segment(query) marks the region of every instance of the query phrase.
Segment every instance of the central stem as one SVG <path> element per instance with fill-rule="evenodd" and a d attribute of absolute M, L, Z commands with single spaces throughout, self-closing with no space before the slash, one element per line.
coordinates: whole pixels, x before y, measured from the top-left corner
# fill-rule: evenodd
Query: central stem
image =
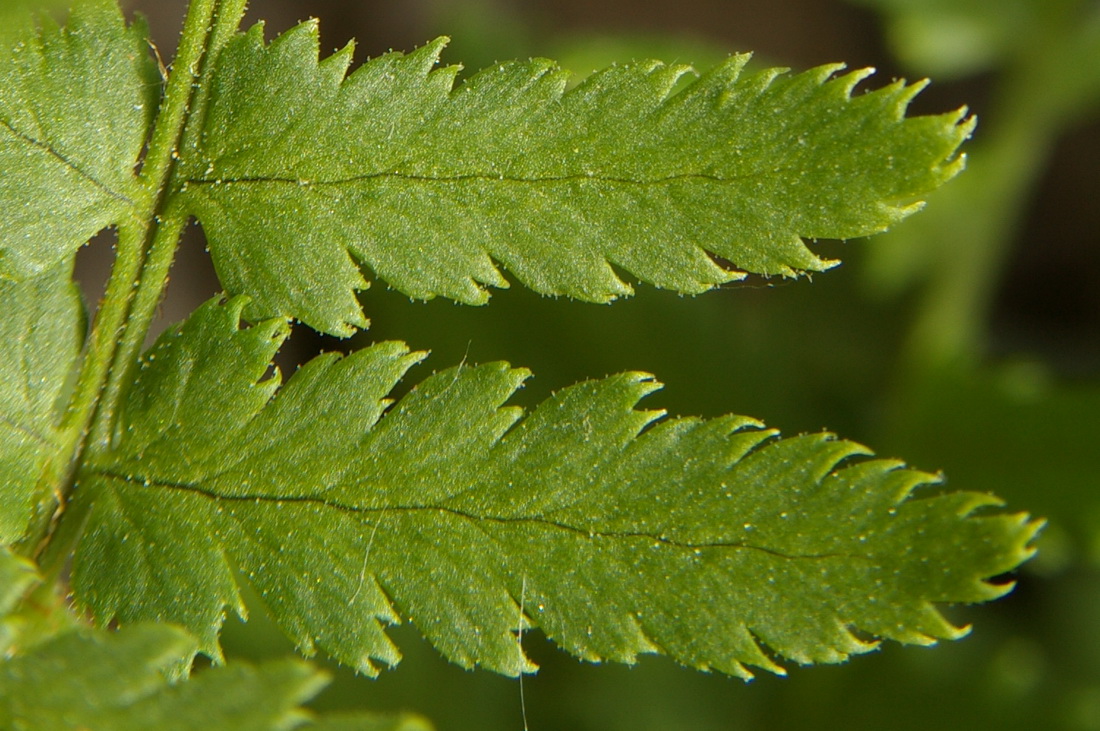
<path fill-rule="evenodd" d="M 63 535 L 66 544 L 77 536 L 80 515 L 57 521 L 69 502 L 83 454 L 108 449 L 122 396 L 132 376 L 141 348 L 167 284 L 168 274 L 187 216 L 173 201 L 181 141 L 191 119 L 205 106 L 206 87 L 198 82 L 210 69 L 211 61 L 239 26 L 247 0 L 191 0 L 176 56 L 152 132 L 140 177 L 148 194 L 140 200 L 132 222 L 120 223 L 116 259 L 103 301 L 94 321 L 72 399 L 60 427 L 71 436 L 70 465 L 55 494 L 55 509 L 42 512 L 23 545 L 42 558 L 43 570 L 48 573 L 65 559 L 69 546 L 50 546 L 56 534 Z M 70 524 L 67 530 L 57 530 L 59 522 Z"/>
<path fill-rule="evenodd" d="M 190 6 L 159 119 L 155 127 L 141 177 L 155 193 L 153 207 L 147 220 L 154 222 L 148 229 L 142 248 L 142 268 L 133 282 L 133 295 L 127 321 L 113 358 L 89 435 L 87 447 L 95 452 L 108 448 L 119 405 L 126 386 L 131 380 L 142 347 L 168 282 L 168 275 L 187 217 L 186 211 L 174 204 L 173 195 L 177 190 L 176 181 L 184 153 L 180 147 L 188 127 L 198 120 L 200 124 L 205 113 L 207 86 L 198 82 L 209 73 L 218 53 L 239 26 L 247 0 L 194 0 Z"/>

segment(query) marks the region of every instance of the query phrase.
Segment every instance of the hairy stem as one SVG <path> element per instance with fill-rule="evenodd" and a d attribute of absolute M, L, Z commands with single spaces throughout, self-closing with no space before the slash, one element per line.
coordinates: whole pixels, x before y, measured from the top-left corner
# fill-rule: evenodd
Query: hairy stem
<path fill-rule="evenodd" d="M 49 558 L 51 563 L 64 560 L 67 551 L 49 545 L 72 490 L 83 453 L 107 449 L 121 399 L 167 283 L 167 277 L 186 218 L 179 212 L 170 212 L 173 183 L 178 165 L 180 144 L 202 88 L 199 81 L 212 59 L 237 28 L 246 4 L 245 0 L 193 0 L 189 7 L 173 67 L 153 130 L 141 174 L 148 195 L 140 202 L 134 223 L 120 225 L 116 259 L 106 292 L 92 328 L 74 394 L 61 426 L 72 435 L 71 466 L 56 495 L 56 510 L 42 515 L 26 543 L 37 556 Z M 79 531 L 69 530 L 56 532 L 73 540 Z"/>
<path fill-rule="evenodd" d="M 158 157 L 149 161 L 142 175 L 157 184 L 157 202 L 153 216 L 156 222 L 146 242 L 144 264 L 139 276 L 126 330 L 120 342 L 92 429 L 89 445 L 92 450 L 108 448 L 118 406 L 126 387 L 132 380 L 140 352 L 168 282 L 168 275 L 187 220 L 186 212 L 173 205 L 171 197 L 186 177 L 185 171 L 191 153 L 197 149 L 198 135 L 207 107 L 208 87 L 196 82 L 208 73 L 220 50 L 238 28 L 248 0 L 214 0 L 209 22 L 203 26 L 208 32 L 180 77 L 175 69 L 183 57 L 183 44 L 173 72 L 173 81 L 179 78 L 178 88 L 187 87 L 186 100 L 178 109 L 168 109 L 165 128 L 173 130 L 171 136 L 165 135 L 164 148 L 157 148 Z M 188 25 L 184 27 L 184 40 L 187 40 Z"/>

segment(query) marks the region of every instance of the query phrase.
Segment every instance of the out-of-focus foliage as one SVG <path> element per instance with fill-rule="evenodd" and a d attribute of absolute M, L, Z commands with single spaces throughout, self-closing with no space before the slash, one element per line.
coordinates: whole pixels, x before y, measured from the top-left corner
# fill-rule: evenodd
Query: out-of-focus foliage
<path fill-rule="evenodd" d="M 169 685 L 163 672 L 194 649 L 195 641 L 180 629 L 162 623 L 129 627 L 117 632 L 94 630 L 64 633 L 16 657 L 0 660 L 0 724 L 1 728 L 41 731 L 67 731 L 74 728 L 119 731 L 154 729 L 166 731 L 275 731 L 292 728 L 350 731 L 430 731 L 421 719 L 412 716 L 359 714 L 315 719 L 299 706 L 327 683 L 325 674 L 298 660 L 275 660 L 256 667 L 244 662 L 201 672 L 187 682 Z M 0 579 L 5 570 L 0 562 Z"/>
<path fill-rule="evenodd" d="M 48 11 L 63 6 L 63 0 L 3 0 L 0 4 L 0 41 L 4 38 L 6 34 L 14 34 L 18 29 L 17 25 L 13 23 L 14 19 L 24 14 L 27 9 L 42 11 Z"/>
<path fill-rule="evenodd" d="M 38 580 L 33 562 L 12 555 L 7 548 L 0 548 L 0 656 L 8 654 L 15 642 L 20 630 L 20 622 L 10 614 L 18 603 L 23 593 Z"/>
<path fill-rule="evenodd" d="M 912 46 L 975 47 L 955 37 L 958 24 L 997 40 L 981 65 L 959 62 L 949 69 L 963 76 L 984 69 L 990 73 L 988 111 L 982 114 L 981 132 L 968 150 L 968 171 L 952 192 L 932 201 L 922 216 L 880 238 L 868 272 L 871 289 L 890 295 L 920 287 L 922 301 L 916 313 L 911 345 L 904 355 L 913 369 L 976 365 L 988 340 L 987 324 L 991 303 L 1039 179 L 1061 134 L 1088 119 L 1100 105 L 1100 4 L 1086 0 L 968 0 L 956 4 L 946 0 L 860 0 L 882 8 L 885 23 L 895 30 L 893 46 L 904 62 L 917 74 L 933 74 L 953 56 L 948 52 L 912 52 Z"/>
<path fill-rule="evenodd" d="M 898 55 L 919 73 L 933 73 L 951 54 L 911 53 L 913 44 L 955 44 L 951 28 L 965 17 L 967 26 L 998 40 L 987 61 L 993 91 L 980 133 L 968 153 L 968 173 L 943 196 L 932 200 L 924 215 L 877 240 L 867 281 L 878 294 L 915 291 L 918 303 L 907 347 L 900 352 L 906 375 L 896 395 L 892 420 L 896 448 L 915 449 L 944 469 L 954 483 L 1010 494 L 1051 518 L 1045 567 L 1094 561 L 1100 538 L 1100 492 L 1095 475 L 1100 463 L 1092 446 L 1100 436 L 1100 386 L 1094 378 L 1062 384 L 1054 364 L 1044 363 L 1041 354 L 1019 353 L 1015 363 L 990 363 L 987 358 L 991 304 L 1014 247 L 1033 244 L 1017 237 L 1057 138 L 1100 108 L 1100 4 L 1083 0 L 970 0 L 954 3 L 943 0 L 860 0 L 881 8 Z M 980 70 L 960 63 L 952 69 L 964 75 Z"/>
<path fill-rule="evenodd" d="M 1089 79 L 1100 80 L 1100 68 L 1089 62 L 1100 48 L 1100 7 L 1090 0 L 852 0 L 880 10 L 884 17 L 890 42 L 899 59 L 911 67 L 945 80 L 986 71 L 996 71 L 1025 59 L 1034 61 L 1038 55 L 1036 46 L 1055 42 L 1060 47 L 1053 56 L 1065 59 L 1075 56 L 1081 65 L 1067 67 L 1064 75 L 1047 79 L 1054 86 L 1073 86 Z"/>

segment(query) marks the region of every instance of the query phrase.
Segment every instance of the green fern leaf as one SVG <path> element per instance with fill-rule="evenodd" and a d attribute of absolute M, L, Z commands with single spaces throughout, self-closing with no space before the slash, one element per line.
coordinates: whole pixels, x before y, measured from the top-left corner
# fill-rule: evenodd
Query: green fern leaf
<path fill-rule="evenodd" d="M 681 88 L 678 83 L 692 69 L 650 62 L 607 68 L 566 93 L 566 74 L 544 59 L 498 65 L 453 88 L 457 67 L 434 70 L 444 38 L 407 55 L 390 53 L 346 76 L 351 47 L 319 62 L 317 24 L 309 21 L 265 46 L 260 25 L 230 42 L 219 58 L 199 147 L 185 151 L 187 206 L 203 223 L 218 272 L 228 290 L 250 296 L 249 317 L 290 316 L 338 335 L 367 324 L 353 293 L 367 285 L 358 267 L 364 264 L 395 288 L 417 298 L 444 296 L 473 305 L 487 300 L 486 286 L 507 287 L 496 261 L 537 292 L 603 302 L 632 292 L 614 267 L 661 287 L 694 294 L 753 272 L 770 276 L 822 270 L 832 265 L 809 251 L 801 238 L 851 237 L 880 232 L 915 209 L 914 199 L 952 177 L 963 165 L 955 151 L 974 126 L 959 113 L 905 119 L 905 106 L 921 87 L 898 82 L 871 93 L 851 95 L 867 70 L 836 77 L 836 64 L 785 77 L 779 69 L 743 74 L 747 56 L 735 57 Z M 740 269 L 725 268 L 707 254 L 724 258 Z"/>
<path fill-rule="evenodd" d="M 38 731 L 65 731 L 76 728 L 144 731 L 148 729 L 189 731 L 200 728 L 212 731 L 260 731 L 297 727 L 308 718 L 298 705 L 315 694 L 326 682 L 325 675 L 300 662 L 276 661 L 255 667 L 243 662 L 202 672 L 189 682 L 169 687 L 163 673 L 194 651 L 195 640 L 179 629 L 164 624 L 135 626 L 116 632 L 71 632 L 50 641 L 21 656 L 0 662 L 0 727 L 7 729 L 34 729 Z M 366 731 L 427 729 L 418 720 L 363 715 L 308 724 L 305 728 L 342 728 Z"/>
<path fill-rule="evenodd" d="M 21 278 L 42 272 L 74 254 L 77 249 L 104 227 L 130 219 L 136 200 L 144 194 L 135 172 L 159 97 L 159 78 L 149 53 L 147 28 L 141 21 L 128 28 L 114 0 L 78 0 L 65 27 L 59 26 L 43 13 L 36 26 L 24 10 L 16 20 L 5 17 L 5 22 L 17 24 L 22 30 L 0 35 L 0 186 L 0 277 Z"/>
<path fill-rule="evenodd" d="M 456 368 L 428 378 L 386 413 L 388 392 L 420 356 L 395 343 L 381 343 L 348 357 L 320 355 L 280 388 L 278 376 L 259 381 L 288 330 L 283 320 L 239 330 L 242 299 L 208 304 L 149 351 L 123 413 L 116 450 L 87 465 L 75 498 L 92 510 L 74 560 L 74 595 L 102 623 L 160 618 L 183 623 L 201 636 L 203 651 L 217 655 L 217 633 L 226 604 L 243 613 L 233 570 L 239 569 L 264 597 L 274 617 L 306 653 L 318 647 L 367 674 L 400 658 L 383 625 L 410 620 L 449 660 L 514 675 L 531 669 L 513 632 L 535 624 L 569 652 L 586 659 L 632 662 L 639 653 L 662 652 L 687 665 L 748 677 L 747 665 L 782 672 L 776 661 L 837 662 L 875 646 L 872 636 L 925 644 L 965 633 L 944 620 L 933 603 L 985 601 L 1004 594 L 1010 586 L 986 581 L 1027 559 L 1037 523 L 988 509 L 1000 503 L 989 495 L 913 491 L 936 478 L 888 460 L 849 460 L 866 450 L 821 433 L 780 440 L 749 418 L 669 419 L 633 407 L 658 386 L 643 374 L 626 374 L 567 388 L 526 416 L 504 404 L 527 375 L 502 364 Z"/>
<path fill-rule="evenodd" d="M 65 440 L 57 428 L 59 400 L 65 392 L 66 383 L 79 355 L 84 333 L 84 319 L 79 294 L 71 280 L 71 264 L 62 264 L 45 273 L 21 282 L 0 281 L 0 340 L 6 344 L 0 356 L 0 545 L 21 539 L 41 492 L 52 490 L 57 471 L 65 467 L 69 457 L 64 451 Z"/>

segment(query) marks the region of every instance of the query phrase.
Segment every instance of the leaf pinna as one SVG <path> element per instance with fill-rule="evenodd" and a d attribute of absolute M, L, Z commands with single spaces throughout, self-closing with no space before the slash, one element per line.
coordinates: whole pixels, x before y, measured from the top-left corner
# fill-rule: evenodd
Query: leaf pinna
<path fill-rule="evenodd" d="M 364 731 L 431 731 L 420 719 L 410 714 L 393 715 L 357 714 L 316 718 L 299 706 L 328 683 L 324 674 L 299 660 L 271 661 L 258 666 L 243 663 L 211 670 L 185 684 L 169 685 L 162 672 L 194 649 L 194 639 L 181 629 L 160 624 L 143 624 L 112 633 L 101 631 L 68 632 L 0 666 L 0 724 L 3 728 L 64 729 L 110 729 L 114 731 L 191 731 L 199 727 L 211 731 L 262 731 L 292 728 L 320 731 L 331 728 Z"/>
<path fill-rule="evenodd" d="M 566 92 L 567 74 L 545 59 L 508 63 L 484 70 L 455 88 L 456 66 L 434 69 L 447 39 L 440 39 L 407 55 L 392 53 L 372 60 L 345 78 L 352 48 L 318 61 L 318 24 L 309 21 L 265 45 L 260 24 L 228 43 L 214 76 L 199 148 L 188 152 L 184 198 L 206 230 L 215 264 L 227 291 L 251 296 L 250 317 L 293 316 L 322 331 L 343 335 L 367 324 L 353 293 L 366 286 L 360 265 L 413 298 L 443 296 L 474 305 L 487 301 L 485 286 L 507 287 L 497 261 L 539 293 L 603 302 L 632 292 L 614 268 L 663 288 L 694 294 L 751 273 L 789 276 L 832 266 L 806 248 L 802 238 L 848 238 L 880 232 L 915 209 L 914 199 L 954 176 L 963 165 L 955 151 L 974 126 L 961 112 L 905 119 L 905 107 L 922 86 L 898 82 L 874 92 L 851 95 L 868 70 L 835 77 L 837 64 L 786 77 L 780 68 L 746 74 L 747 55 L 737 56 L 686 84 L 679 83 L 692 69 L 653 61 L 606 68 Z M 733 263 L 734 269 L 716 263 L 711 254 Z"/>
<path fill-rule="evenodd" d="M 158 102 L 160 79 L 148 51 L 148 29 L 142 21 L 127 27 L 116 2 L 77 2 L 65 27 L 42 14 L 35 21 L 22 17 L 23 33 L 12 31 L 12 42 L 0 44 L 0 203 L 0 278 L 22 279 L 43 272 L 72 257 L 77 249 L 104 227 L 129 221 L 145 194 L 135 173 Z M 19 27 L 20 17 L 4 19 Z"/>
<path fill-rule="evenodd" d="M 254 584 L 283 628 L 308 653 L 317 647 L 368 674 L 400 657 L 383 626 L 409 620 L 452 662 L 514 674 L 533 669 L 515 647 L 521 587 L 525 587 L 525 619 L 581 659 L 632 662 L 639 653 L 660 652 L 690 666 L 750 677 L 747 664 L 781 672 L 776 661 L 837 662 L 875 647 L 867 635 L 923 644 L 963 634 L 940 616 L 933 603 L 989 601 L 1010 588 L 985 581 L 1028 558 L 1037 525 L 1022 515 L 986 514 L 997 499 L 967 492 L 922 496 L 914 490 L 937 479 L 890 460 L 855 460 L 865 449 L 822 433 L 781 440 L 749 418 L 669 419 L 633 407 L 658 386 L 645 374 L 630 373 L 568 387 L 527 416 L 504 404 L 528 374 L 501 364 L 454 368 L 429 377 L 385 414 L 388 392 L 419 357 L 398 343 L 380 343 L 343 359 L 331 354 L 312 360 L 279 390 L 277 377 L 257 382 L 287 331 L 281 320 L 238 329 L 244 299 L 209 302 L 151 349 L 125 406 L 117 449 L 85 467 L 79 499 L 93 504 L 73 575 L 76 596 L 102 623 L 160 618 L 182 623 L 203 640 L 202 650 L 217 656 L 217 629 L 225 604 L 243 613 L 233 570 L 238 569 Z"/>

